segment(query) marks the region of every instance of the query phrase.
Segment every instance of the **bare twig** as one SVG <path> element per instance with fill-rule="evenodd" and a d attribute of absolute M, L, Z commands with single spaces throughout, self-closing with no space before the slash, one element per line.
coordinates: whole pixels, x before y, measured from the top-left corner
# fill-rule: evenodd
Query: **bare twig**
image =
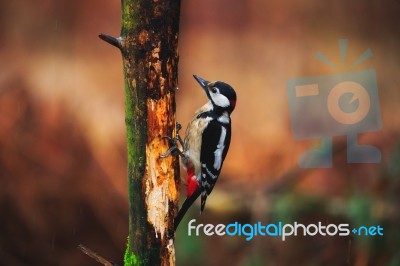
<path fill-rule="evenodd" d="M 105 266 L 118 266 L 118 265 L 105 259 L 94 252 L 88 248 L 80 244 L 78 247 L 81 251 L 98 262 L 104 265 Z"/>
<path fill-rule="evenodd" d="M 108 43 L 118 48 L 119 49 L 121 49 L 121 42 L 122 38 L 120 37 L 116 38 L 105 34 L 101 34 L 100 33 L 99 38 Z"/>

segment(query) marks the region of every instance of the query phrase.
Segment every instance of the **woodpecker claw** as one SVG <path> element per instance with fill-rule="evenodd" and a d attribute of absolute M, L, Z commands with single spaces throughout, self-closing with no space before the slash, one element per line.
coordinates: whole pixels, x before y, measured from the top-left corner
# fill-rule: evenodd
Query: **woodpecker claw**
<path fill-rule="evenodd" d="M 167 136 L 163 136 L 162 139 L 168 139 L 172 147 L 169 148 L 166 153 L 162 154 L 160 154 L 160 158 L 167 158 L 175 149 L 179 149 L 178 148 L 175 144 L 175 142 L 171 137 Z"/>
<path fill-rule="evenodd" d="M 183 148 L 183 141 L 179 134 L 179 132 L 182 127 L 177 121 L 176 126 L 176 134 L 175 138 L 173 138 L 169 136 L 163 136 L 162 139 L 168 139 L 171 147 L 168 149 L 166 153 L 162 154 L 160 154 L 160 158 L 167 158 L 170 154 L 174 152 L 178 152 L 179 156 L 184 157 L 186 157 L 185 156 L 182 151 L 178 148 L 177 141 Z"/>
<path fill-rule="evenodd" d="M 176 128 L 177 134 L 182 128 L 182 127 L 180 123 L 178 122 L 176 122 Z"/>
<path fill-rule="evenodd" d="M 175 142 L 173 138 L 169 136 L 163 136 L 160 138 L 164 139 L 168 139 L 170 142 L 171 143 L 175 144 L 173 143 Z"/>
<path fill-rule="evenodd" d="M 171 154 L 174 152 L 177 152 L 179 156 L 184 157 L 185 157 L 185 156 L 182 151 L 178 148 L 174 142 L 173 146 L 168 149 L 166 153 L 162 154 L 160 154 L 160 158 L 166 158 Z"/>
<path fill-rule="evenodd" d="M 176 145 L 173 146 L 167 150 L 167 152 L 163 154 L 160 154 L 160 158 L 166 158 L 172 153 L 175 151 L 179 151 L 180 153 L 180 151 Z"/>
<path fill-rule="evenodd" d="M 177 142 L 178 140 L 180 144 L 183 148 L 184 144 L 184 143 L 181 137 L 180 138 L 179 132 L 182 128 L 181 123 L 180 125 L 177 121 L 176 123 L 176 134 L 175 138 Z"/>

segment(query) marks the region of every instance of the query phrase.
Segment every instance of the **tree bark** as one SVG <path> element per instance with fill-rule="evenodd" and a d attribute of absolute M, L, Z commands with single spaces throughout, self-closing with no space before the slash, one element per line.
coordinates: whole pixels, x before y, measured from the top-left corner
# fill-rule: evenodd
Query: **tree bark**
<path fill-rule="evenodd" d="M 122 27 L 120 37 L 116 38 L 101 34 L 100 38 L 117 47 L 121 50 L 123 61 L 125 84 L 125 105 L 128 160 L 129 229 L 128 244 L 124 259 L 125 265 L 175 265 L 175 255 L 173 243 L 169 238 L 168 232 L 173 229 L 173 219 L 177 209 L 179 177 L 179 160 L 175 155 L 164 159 L 160 158 L 160 154 L 165 153 L 169 146 L 162 136 L 172 136 L 175 132 L 175 91 L 177 87 L 178 53 L 178 40 L 180 0 L 122 0 Z"/>

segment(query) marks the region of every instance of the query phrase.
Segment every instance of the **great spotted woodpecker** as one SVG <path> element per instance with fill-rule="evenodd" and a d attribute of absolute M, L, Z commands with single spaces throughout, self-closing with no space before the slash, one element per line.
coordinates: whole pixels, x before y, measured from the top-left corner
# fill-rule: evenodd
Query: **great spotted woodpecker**
<path fill-rule="evenodd" d="M 178 132 L 175 140 L 171 139 L 171 148 L 162 157 L 168 156 L 171 152 L 176 151 L 181 155 L 183 165 L 187 172 L 187 197 L 173 222 L 175 231 L 181 220 L 187 211 L 197 198 L 201 195 L 201 213 L 204 209 L 207 197 L 212 191 L 221 171 L 223 163 L 229 149 L 231 137 L 231 120 L 230 115 L 234 109 L 236 104 L 236 94 L 233 88 L 229 85 L 220 81 L 210 82 L 194 75 L 194 77 L 202 87 L 208 98 L 208 102 L 196 111 L 186 130 L 184 142 L 180 137 Z M 179 150 L 176 143 L 178 140 L 183 147 L 183 151 Z M 179 124 L 176 131 L 179 132 L 180 126 Z"/>

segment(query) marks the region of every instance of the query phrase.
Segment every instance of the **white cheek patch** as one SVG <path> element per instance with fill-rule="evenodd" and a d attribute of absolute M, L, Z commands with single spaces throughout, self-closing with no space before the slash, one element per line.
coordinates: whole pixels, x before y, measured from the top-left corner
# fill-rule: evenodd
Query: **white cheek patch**
<path fill-rule="evenodd" d="M 228 98 L 221 94 L 217 93 L 213 93 L 211 92 L 210 94 L 213 101 L 215 105 L 222 107 L 228 107 L 230 104 L 230 100 L 229 102 Z"/>

